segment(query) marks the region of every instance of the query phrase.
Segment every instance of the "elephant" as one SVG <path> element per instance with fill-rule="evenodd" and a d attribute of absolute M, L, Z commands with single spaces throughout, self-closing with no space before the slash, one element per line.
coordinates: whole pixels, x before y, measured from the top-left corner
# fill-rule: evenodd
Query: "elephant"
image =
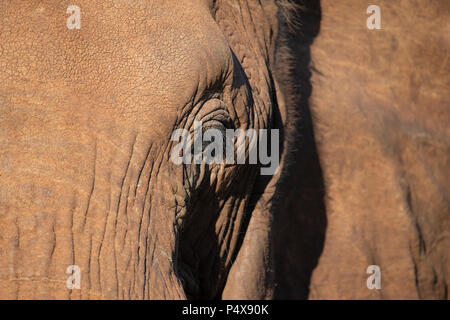
<path fill-rule="evenodd" d="M 4 1 L 0 4 L 0 64 L 1 146 L 0 229 L 0 299 L 169 299 L 266 298 L 273 294 L 270 231 L 270 203 L 278 174 L 261 175 L 259 163 L 173 163 L 171 155 L 177 143 L 171 139 L 176 129 L 192 130 L 195 123 L 201 123 L 201 130 L 269 130 L 281 127 L 281 111 L 277 104 L 275 79 L 272 70 L 278 26 L 278 4 L 273 1 L 212 1 L 208 0 L 166 1 L 157 0 L 129 1 L 110 0 L 99 2 L 81 0 L 76 2 Z M 245 283 L 241 283 L 243 273 L 247 274 Z"/>
<path fill-rule="evenodd" d="M 273 223 L 276 299 L 448 299 L 450 279 L 450 118 L 449 99 L 450 67 L 448 59 L 450 50 L 449 31 L 450 2 L 434 1 L 426 4 L 410 0 L 390 1 L 330 0 L 314 1 L 305 1 L 299 20 L 303 33 L 291 35 L 288 39 L 293 54 L 304 58 L 296 60 L 293 72 L 297 80 L 285 76 L 286 88 L 300 96 L 292 102 L 300 117 L 291 127 L 299 128 L 294 144 L 301 145 L 290 157 L 290 162 L 282 186 Z M 372 28 L 374 13 L 371 5 L 378 5 L 381 29 Z M 371 287 L 374 266 L 379 268 L 380 282 L 378 289 Z M 288 74 L 284 63 L 280 74 Z"/>
<path fill-rule="evenodd" d="M 343 299 L 448 298 L 450 202 L 450 179 L 448 85 L 448 27 L 449 4 L 440 0 L 421 8 L 414 0 L 377 1 L 382 13 L 382 29 L 369 30 L 366 25 L 368 1 L 352 0 L 199 0 L 173 1 L 151 0 L 60 1 L 44 2 L 34 0 L 0 2 L 0 299 Z M 261 174 L 266 163 L 239 163 L 173 162 L 177 142 L 172 136 L 177 129 L 194 132 L 201 131 L 227 132 L 233 130 L 280 133 L 264 143 L 279 157 L 275 173 Z M 369 266 L 379 266 L 382 288 L 368 288 Z M 200 154 L 209 147 L 202 143 Z M 228 140 L 220 146 L 228 148 Z"/>

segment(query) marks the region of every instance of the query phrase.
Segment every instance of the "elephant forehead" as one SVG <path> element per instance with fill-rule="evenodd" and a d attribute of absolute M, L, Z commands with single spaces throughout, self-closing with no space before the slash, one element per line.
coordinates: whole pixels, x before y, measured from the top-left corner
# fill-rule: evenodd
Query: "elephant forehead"
<path fill-rule="evenodd" d="M 227 74 L 232 64 L 230 49 L 213 19 L 205 2 L 192 0 L 188 6 L 178 1 L 107 1 L 102 3 L 79 1 L 81 13 L 81 29 L 72 31 L 66 27 L 66 20 L 69 16 L 64 5 L 46 3 L 27 6 L 0 4 L 0 15 L 2 19 L 0 37 L 0 65 L 8 66 L 0 69 L 0 80 L 4 83 L 3 90 L 17 93 L 18 88 L 28 96 L 32 96 L 36 105 L 47 104 L 46 99 L 57 101 L 59 109 L 70 107 L 73 113 L 73 103 L 82 103 L 81 109 L 88 109 L 92 116 L 96 114 L 101 118 L 107 115 L 117 120 L 127 120 L 135 123 L 151 121 L 158 123 L 172 122 L 180 111 L 193 99 L 195 94 L 203 91 Z M 36 92 L 46 92 L 45 97 L 38 97 Z M 24 87 L 24 79 L 28 85 Z"/>

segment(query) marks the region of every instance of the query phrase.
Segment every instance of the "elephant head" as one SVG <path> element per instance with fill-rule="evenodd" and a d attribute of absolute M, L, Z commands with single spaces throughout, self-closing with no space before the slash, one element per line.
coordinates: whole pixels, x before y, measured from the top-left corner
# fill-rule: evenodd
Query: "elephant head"
<path fill-rule="evenodd" d="M 201 123 L 200 130 L 215 129 L 222 133 L 228 129 L 240 130 L 281 129 L 280 139 L 270 143 L 279 145 L 282 167 L 284 138 L 282 129 L 287 113 L 275 71 L 276 59 L 282 28 L 286 27 L 291 6 L 289 1 L 190 0 L 186 1 L 109 1 L 96 2 L 79 0 L 79 28 L 68 28 L 66 21 L 69 17 L 66 2 L 15 1 L 1 2 L 0 8 L 0 298 L 105 298 L 168 299 L 201 298 L 266 298 L 271 296 L 273 288 L 272 278 L 270 229 L 272 201 L 280 174 L 261 175 L 260 164 L 198 163 L 175 163 L 170 157 L 178 143 L 173 137 L 174 130 L 183 129 L 192 132 L 195 124 Z M 80 288 L 66 287 L 73 270 L 80 270 Z"/>

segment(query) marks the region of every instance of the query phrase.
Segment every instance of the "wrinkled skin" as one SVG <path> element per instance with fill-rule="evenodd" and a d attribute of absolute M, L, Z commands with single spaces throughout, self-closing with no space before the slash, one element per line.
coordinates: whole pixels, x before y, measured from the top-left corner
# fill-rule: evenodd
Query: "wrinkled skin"
<path fill-rule="evenodd" d="M 367 1 L 304 1 L 303 9 L 295 10 L 285 1 L 192 0 L 186 1 L 110 1 L 99 2 L 77 1 L 82 11 L 82 30 L 68 30 L 65 25 L 67 2 L 13 1 L 0 3 L 0 298 L 126 299 L 243 298 L 447 298 L 449 278 L 449 161 L 448 61 L 448 3 L 439 0 L 416 13 L 417 1 L 381 1 L 384 31 L 368 31 L 365 25 Z M 257 165 L 177 166 L 169 160 L 174 128 L 192 129 L 193 121 L 207 118 L 216 126 L 247 129 L 279 128 L 282 139 L 280 168 L 275 176 L 261 176 Z M 382 269 L 382 290 L 368 290 L 366 268 L 373 263 Z M 67 290 L 67 266 L 78 265 L 82 272 L 81 290 Z"/>
<path fill-rule="evenodd" d="M 303 120 L 298 121 L 304 128 L 299 130 L 304 142 L 287 171 L 292 174 L 286 178 L 282 200 L 274 222 L 277 298 L 348 299 L 448 299 L 450 280 L 450 101 L 448 91 L 450 83 L 450 65 L 448 60 L 450 49 L 450 2 L 442 0 L 427 2 L 404 0 L 392 1 L 330 0 L 314 1 L 305 1 L 306 9 L 302 15 L 304 36 L 294 36 L 293 50 L 310 61 L 298 61 L 295 69 L 304 95 L 308 95 L 308 81 L 313 89 L 309 100 L 300 104 Z M 368 30 L 366 26 L 366 8 L 373 3 L 381 8 L 381 30 Z M 381 290 L 367 290 L 368 265 L 379 265 L 381 272 Z M 309 63 L 311 78 L 306 67 Z"/>
<path fill-rule="evenodd" d="M 263 298 L 271 294 L 269 256 L 269 216 L 265 209 L 267 179 L 260 179 L 258 165 L 221 165 L 179 166 L 168 159 L 175 142 L 170 141 L 173 130 L 179 128 L 191 129 L 194 120 L 224 128 L 259 129 L 272 127 L 276 104 L 270 68 L 274 54 L 274 38 L 277 32 L 277 6 L 272 2 L 249 2 L 192 0 L 184 1 L 77 1 L 82 13 L 82 26 L 79 31 L 66 28 L 67 2 L 16 1 L 0 2 L 0 105 L 0 150 L 1 176 L 0 199 L 0 298 L 106 298 L 167 299 L 244 297 Z M 71 265 L 79 266 L 82 273 L 81 290 L 68 290 L 66 268 Z M 252 264 L 231 270 L 232 264 L 236 265 L 248 255 L 252 254 Z M 238 288 L 228 289 L 242 271 L 248 274 Z"/>

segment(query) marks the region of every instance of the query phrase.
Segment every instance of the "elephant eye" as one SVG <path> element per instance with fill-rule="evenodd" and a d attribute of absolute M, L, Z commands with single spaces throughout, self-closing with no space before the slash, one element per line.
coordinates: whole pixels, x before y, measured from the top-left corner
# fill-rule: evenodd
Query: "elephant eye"
<path fill-rule="evenodd" d="M 194 151 L 196 156 L 203 156 L 205 152 L 209 151 L 208 146 L 213 148 L 212 152 L 217 153 L 219 148 L 221 149 L 225 147 L 227 129 L 233 128 L 233 124 L 227 108 L 224 102 L 218 99 L 210 99 L 203 104 L 196 117 L 194 124 L 193 130 L 191 130 L 191 134 L 193 133 L 193 139 L 197 144 L 197 146 L 202 146 L 201 149 L 198 148 Z"/>
<path fill-rule="evenodd" d="M 198 121 L 202 122 L 202 127 L 204 131 L 211 128 L 216 128 L 220 130 L 223 128 L 232 128 L 233 126 L 231 118 L 227 107 L 224 102 L 218 99 L 211 99 L 204 104 L 201 111 L 199 113 Z"/>
<path fill-rule="evenodd" d="M 202 128 L 202 151 L 205 151 L 207 147 L 214 143 L 222 143 L 224 147 L 224 145 L 226 141 L 226 123 L 220 122 L 222 121 L 212 120 L 214 121 L 210 121 L 207 125 Z"/>
<path fill-rule="evenodd" d="M 208 177 L 211 169 L 215 166 L 223 164 L 226 158 L 226 140 L 227 129 L 233 128 L 232 120 L 224 103 L 218 99 L 211 99 L 206 101 L 198 112 L 196 118 L 190 131 L 191 139 L 191 144 L 189 148 L 192 155 L 192 162 L 184 166 L 183 171 L 183 176 L 189 190 L 196 189 L 201 185 L 203 181 L 209 181 Z"/>

